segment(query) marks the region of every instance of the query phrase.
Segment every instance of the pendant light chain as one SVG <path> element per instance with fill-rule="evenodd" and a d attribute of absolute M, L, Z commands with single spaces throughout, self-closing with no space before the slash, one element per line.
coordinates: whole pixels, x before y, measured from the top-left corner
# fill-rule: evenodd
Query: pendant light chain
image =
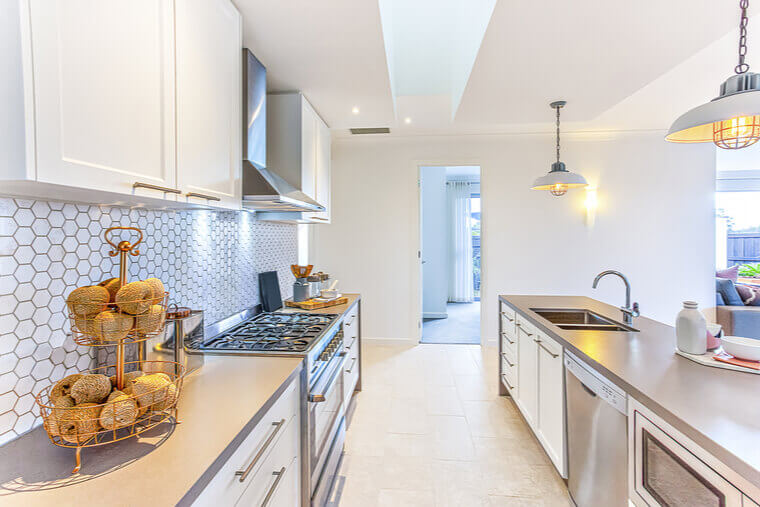
<path fill-rule="evenodd" d="M 557 163 L 561 162 L 560 161 L 560 106 L 556 106 L 556 153 Z"/>
<path fill-rule="evenodd" d="M 748 22 L 747 11 L 749 4 L 749 0 L 740 0 L 741 15 L 740 22 L 739 54 L 739 63 L 735 68 L 735 74 L 741 74 L 746 73 L 749 69 L 749 65 L 745 63 L 745 58 L 747 51 L 746 39 L 747 37 L 747 26 Z"/>

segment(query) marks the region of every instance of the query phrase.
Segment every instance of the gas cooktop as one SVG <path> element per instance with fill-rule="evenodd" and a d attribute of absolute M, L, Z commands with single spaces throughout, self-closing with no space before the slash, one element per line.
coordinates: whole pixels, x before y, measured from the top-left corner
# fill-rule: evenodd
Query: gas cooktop
<path fill-rule="evenodd" d="M 231 328 L 203 342 L 200 346 L 200 350 L 217 351 L 284 352 L 305 353 L 315 344 L 317 340 L 339 315 L 335 314 L 288 313 L 272 312 L 274 313 L 262 313 Z"/>

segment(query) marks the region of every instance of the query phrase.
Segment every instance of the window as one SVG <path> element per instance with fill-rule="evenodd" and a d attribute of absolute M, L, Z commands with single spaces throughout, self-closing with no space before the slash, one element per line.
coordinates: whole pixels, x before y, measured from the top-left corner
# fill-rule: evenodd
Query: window
<path fill-rule="evenodd" d="M 481 267 L 481 202 L 479 193 L 473 193 L 470 198 L 471 208 L 471 214 L 470 218 L 471 222 L 473 254 L 473 273 L 474 295 L 476 301 L 480 301 Z"/>

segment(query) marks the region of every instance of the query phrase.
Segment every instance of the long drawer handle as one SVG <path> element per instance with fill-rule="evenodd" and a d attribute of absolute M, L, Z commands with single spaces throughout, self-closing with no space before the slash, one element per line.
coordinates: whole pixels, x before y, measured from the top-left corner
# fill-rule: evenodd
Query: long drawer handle
<path fill-rule="evenodd" d="M 315 220 L 328 221 L 329 219 L 324 217 L 312 216 L 311 216 L 308 218 Z"/>
<path fill-rule="evenodd" d="M 510 389 L 514 389 L 514 385 L 513 387 L 509 382 L 506 377 L 506 375 L 502 374 L 502 377 L 503 379 Z"/>
<path fill-rule="evenodd" d="M 554 358 L 560 357 L 559 356 L 559 355 L 555 353 L 545 346 L 541 340 L 536 340 L 536 341 L 540 347 L 544 349 L 547 352 Z"/>
<path fill-rule="evenodd" d="M 200 193 L 193 192 L 189 192 L 185 194 L 188 197 L 193 197 L 205 199 L 214 201 L 218 201 L 222 200 L 219 197 L 215 196 L 208 195 Z"/>
<path fill-rule="evenodd" d="M 283 426 L 286 420 L 284 418 L 277 422 L 273 422 L 274 430 L 269 436 L 263 445 L 259 450 L 249 465 L 243 470 L 236 471 L 235 475 L 239 477 L 239 482 L 244 482 L 249 474 L 271 444 L 279 431 Z"/>
<path fill-rule="evenodd" d="M 133 189 L 142 188 L 156 190 L 167 193 L 180 194 L 183 192 L 181 190 L 152 184 L 140 182 L 135 182 L 133 185 Z"/>
<path fill-rule="evenodd" d="M 533 333 L 530 333 L 523 328 L 520 323 L 517 323 L 516 326 L 521 330 L 528 336 L 533 336 Z"/>
<path fill-rule="evenodd" d="M 506 339 L 510 344 L 514 344 L 515 342 L 509 338 L 507 334 L 503 332 L 501 332 L 502 337 Z"/>
<path fill-rule="evenodd" d="M 507 312 L 500 312 L 502 316 L 503 316 L 509 320 L 510 322 L 514 322 L 514 318 L 509 317 L 506 313 Z"/>
<path fill-rule="evenodd" d="M 352 373 L 354 367 L 357 361 L 357 358 L 353 357 L 352 360 L 351 367 L 345 371 L 347 372 L 345 373 Z"/>
<path fill-rule="evenodd" d="M 501 354 L 504 359 L 508 364 L 510 367 L 514 367 L 515 365 L 511 362 L 510 362 L 505 353 L 503 353 Z"/>
<path fill-rule="evenodd" d="M 277 488 L 286 470 L 286 467 L 282 467 L 279 471 L 276 471 L 272 473 L 276 478 L 269 490 L 260 507 L 266 507 L 271 499 Z"/>
<path fill-rule="evenodd" d="M 350 344 L 345 346 L 346 349 L 351 349 L 354 345 L 357 340 L 357 337 L 353 337 L 353 339 Z"/>
<path fill-rule="evenodd" d="M 354 315 L 351 315 L 351 320 L 347 322 L 344 322 L 344 326 L 351 326 L 353 323 L 356 317 L 355 313 Z"/>

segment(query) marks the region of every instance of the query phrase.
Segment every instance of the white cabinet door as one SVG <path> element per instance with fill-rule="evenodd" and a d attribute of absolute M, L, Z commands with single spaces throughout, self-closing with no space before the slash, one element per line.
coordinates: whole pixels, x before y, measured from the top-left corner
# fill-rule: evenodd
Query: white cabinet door
<path fill-rule="evenodd" d="M 185 201 L 236 209 L 241 207 L 242 126 L 241 61 L 242 36 L 241 16 L 230 0 L 183 0 L 176 3 L 177 131 L 177 164 L 178 184 L 183 193 L 181 199 Z"/>
<path fill-rule="evenodd" d="M 36 180 L 43 182 L 128 194 L 133 192 L 133 183 L 140 182 L 172 189 L 176 188 L 174 108 L 174 17 L 172 0 L 132 0 L 125 2 L 86 0 L 27 0 L 30 20 L 34 107 L 34 129 Z M 174 197 L 158 190 L 138 189 L 134 193 L 155 197 Z"/>
<path fill-rule="evenodd" d="M 312 218 L 324 223 L 330 223 L 330 204 L 331 196 L 330 192 L 331 164 L 331 136 L 329 127 L 316 115 L 316 163 L 315 186 L 315 200 L 326 208 L 325 212 L 316 213 L 312 215 Z"/>
<path fill-rule="evenodd" d="M 564 382 L 562 348 L 553 340 L 542 334 L 538 346 L 538 370 L 539 374 L 538 387 L 538 432 L 543 445 L 548 455 L 555 465 L 561 476 L 566 477 L 565 460 L 565 426 L 564 403 Z"/>
<path fill-rule="evenodd" d="M 302 191 L 310 197 L 316 200 L 316 181 L 317 147 L 318 131 L 317 116 L 308 102 L 302 98 L 301 107 L 301 155 L 302 153 L 301 166 L 302 170 L 301 177 Z"/>
<path fill-rule="evenodd" d="M 537 423 L 538 407 L 538 355 L 535 330 L 526 326 L 523 322 L 517 329 L 518 341 L 518 397 L 516 401 L 524 416 L 529 425 L 535 428 Z"/>

